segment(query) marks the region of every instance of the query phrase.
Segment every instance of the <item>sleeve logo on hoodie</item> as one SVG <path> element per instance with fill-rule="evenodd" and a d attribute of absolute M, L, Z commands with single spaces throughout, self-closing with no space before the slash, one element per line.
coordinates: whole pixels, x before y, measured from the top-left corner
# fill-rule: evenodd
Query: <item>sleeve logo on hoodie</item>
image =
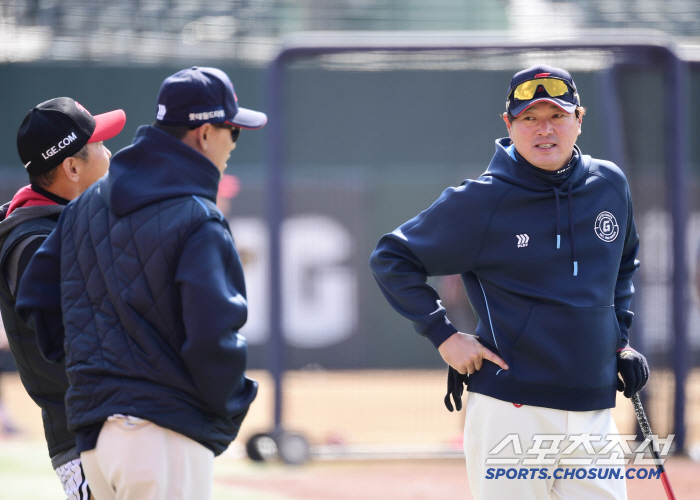
<path fill-rule="evenodd" d="M 597 216 L 595 224 L 595 234 L 603 241 L 609 243 L 615 240 L 619 233 L 619 226 L 614 216 L 610 212 L 604 211 Z"/>

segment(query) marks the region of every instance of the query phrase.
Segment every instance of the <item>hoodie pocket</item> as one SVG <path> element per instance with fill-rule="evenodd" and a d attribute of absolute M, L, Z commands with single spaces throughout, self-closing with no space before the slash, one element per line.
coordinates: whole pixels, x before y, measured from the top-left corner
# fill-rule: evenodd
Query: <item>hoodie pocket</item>
<path fill-rule="evenodd" d="M 601 307 L 573 307 L 550 305 L 535 305 L 522 334 L 510 350 L 511 358 L 511 377 L 518 381 L 534 385 L 582 390 L 596 390 L 610 387 L 616 384 L 616 363 L 615 352 L 620 340 L 620 332 L 613 306 Z"/>

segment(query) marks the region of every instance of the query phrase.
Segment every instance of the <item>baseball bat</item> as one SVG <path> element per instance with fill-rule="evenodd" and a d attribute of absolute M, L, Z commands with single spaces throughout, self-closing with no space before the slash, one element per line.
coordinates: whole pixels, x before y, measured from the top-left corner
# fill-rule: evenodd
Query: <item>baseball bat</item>
<path fill-rule="evenodd" d="M 648 420 L 646 416 L 641 402 L 638 393 L 633 395 L 632 400 L 636 417 L 645 439 L 649 439 L 649 449 L 653 458 L 657 470 L 660 474 L 661 480 L 668 499 L 669 500 L 676 500 L 660 456 L 654 447 L 653 437 Z"/>

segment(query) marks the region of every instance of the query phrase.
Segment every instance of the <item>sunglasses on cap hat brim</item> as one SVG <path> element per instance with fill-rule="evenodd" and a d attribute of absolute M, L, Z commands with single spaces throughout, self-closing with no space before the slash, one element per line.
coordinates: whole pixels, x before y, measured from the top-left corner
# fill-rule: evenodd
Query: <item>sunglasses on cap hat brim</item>
<path fill-rule="evenodd" d="M 507 110 L 515 116 L 519 116 L 524 111 L 536 103 L 543 101 L 548 101 L 557 106 L 567 113 L 573 113 L 579 104 L 578 94 L 563 80 L 554 78 L 539 78 L 525 81 L 519 84 L 509 93 L 509 99 L 507 103 Z"/>
<path fill-rule="evenodd" d="M 512 93 L 514 99 L 523 101 L 532 99 L 535 95 L 541 85 L 550 97 L 557 97 L 562 96 L 568 93 L 570 89 L 566 82 L 562 80 L 553 78 L 540 78 L 526 81 L 516 86 Z"/>

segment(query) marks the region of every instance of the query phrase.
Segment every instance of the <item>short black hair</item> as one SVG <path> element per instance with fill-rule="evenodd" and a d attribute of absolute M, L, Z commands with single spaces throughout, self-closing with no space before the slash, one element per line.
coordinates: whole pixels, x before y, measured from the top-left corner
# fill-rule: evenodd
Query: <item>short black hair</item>
<path fill-rule="evenodd" d="M 72 156 L 75 157 L 87 162 L 89 158 L 88 144 L 84 144 L 86 145 L 77 152 Z"/>
<path fill-rule="evenodd" d="M 198 127 L 193 128 L 185 125 L 178 125 L 174 126 L 170 125 L 165 125 L 156 121 L 152 123 L 152 126 L 167 133 L 177 139 L 182 140 L 190 130 Z"/>
<path fill-rule="evenodd" d="M 46 189 L 51 187 L 56 178 L 57 174 L 57 170 L 59 166 L 57 166 L 47 171 L 40 174 L 32 175 L 34 174 L 29 174 L 29 180 L 30 184 L 35 184 L 42 188 Z"/>

